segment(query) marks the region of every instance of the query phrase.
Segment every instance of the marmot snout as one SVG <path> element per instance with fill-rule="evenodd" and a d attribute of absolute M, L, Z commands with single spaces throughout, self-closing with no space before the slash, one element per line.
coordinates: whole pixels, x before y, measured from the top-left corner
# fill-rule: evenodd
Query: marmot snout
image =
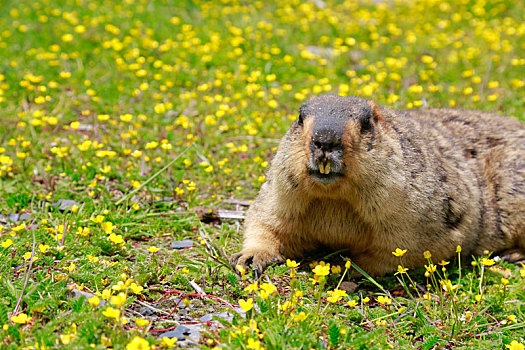
<path fill-rule="evenodd" d="M 344 175 L 345 167 L 343 153 L 351 153 L 361 139 L 366 139 L 366 134 L 374 132 L 373 128 L 379 119 L 378 105 L 356 98 L 351 98 L 344 100 L 335 98 L 331 103 L 326 101 L 335 97 L 328 95 L 319 100 L 313 100 L 308 104 L 302 106 L 297 123 L 304 127 L 304 118 L 312 118 L 311 135 L 307 134 L 305 138 L 310 140 L 309 144 L 310 148 L 308 172 L 315 180 L 323 184 L 329 184 L 334 182 Z M 351 140 L 351 133 L 345 131 L 346 127 L 359 130 L 359 139 Z"/>
<path fill-rule="evenodd" d="M 297 258 L 320 247 L 336 250 L 347 249 L 353 261 L 371 275 L 380 275 L 395 269 L 399 261 L 390 253 L 397 248 L 409 250 L 404 261 L 407 267 L 418 267 L 426 263 L 422 253 L 428 249 L 437 260 L 448 259 L 455 255 L 456 248 L 459 244 L 465 257 L 488 250 L 504 254 L 510 260 L 523 259 L 525 251 L 525 126 L 515 119 L 478 111 L 439 109 L 398 111 L 382 107 L 360 98 L 324 95 L 312 99 L 300 108 L 299 116 L 281 141 L 264 184 L 246 216 L 243 250 L 231 258 L 232 265 L 246 265 L 251 262 L 257 270 L 286 258 Z"/>

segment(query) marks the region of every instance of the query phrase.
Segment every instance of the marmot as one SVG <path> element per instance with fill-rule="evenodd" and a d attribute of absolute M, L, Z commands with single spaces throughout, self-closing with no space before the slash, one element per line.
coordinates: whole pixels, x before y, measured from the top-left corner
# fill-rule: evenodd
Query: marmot
<path fill-rule="evenodd" d="M 246 215 L 243 250 L 231 257 L 231 264 L 246 266 L 251 262 L 256 271 L 261 272 L 268 264 L 302 256 L 321 247 L 333 250 L 347 249 L 352 260 L 371 275 L 382 275 L 397 268 L 400 259 L 391 253 L 397 248 L 408 249 L 403 261 L 406 267 L 413 268 L 425 265 L 424 252 L 429 250 L 435 262 L 454 257 L 459 244 L 463 256 L 480 255 L 486 250 L 501 254 L 513 261 L 525 258 L 525 125 L 516 119 L 479 111 L 447 109 L 395 110 L 379 106 L 374 102 L 360 98 L 323 95 L 314 98 L 302 106 L 298 117 L 281 141 L 267 174 L 267 179 Z"/>

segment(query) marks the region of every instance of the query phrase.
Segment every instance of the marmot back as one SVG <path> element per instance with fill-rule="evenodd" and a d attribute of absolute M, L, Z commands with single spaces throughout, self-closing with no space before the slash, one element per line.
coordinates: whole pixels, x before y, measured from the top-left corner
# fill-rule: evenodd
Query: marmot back
<path fill-rule="evenodd" d="M 243 250 L 232 257 L 231 263 L 245 265 L 251 261 L 256 269 L 261 270 L 267 265 L 288 258 L 296 258 L 321 247 L 337 250 L 347 249 L 353 261 L 370 274 L 379 275 L 395 269 L 399 261 L 390 253 L 397 248 L 408 250 L 404 260 L 407 267 L 418 267 L 426 263 L 422 253 L 428 249 L 437 260 L 450 259 L 460 244 L 463 255 L 480 254 L 485 250 L 501 253 L 511 260 L 523 259 L 525 255 L 525 125 L 514 119 L 477 111 L 441 109 L 398 111 L 382 107 L 360 98 L 324 95 L 312 99 L 301 107 L 299 116 L 281 141 L 267 176 L 267 180 L 247 214 Z"/>

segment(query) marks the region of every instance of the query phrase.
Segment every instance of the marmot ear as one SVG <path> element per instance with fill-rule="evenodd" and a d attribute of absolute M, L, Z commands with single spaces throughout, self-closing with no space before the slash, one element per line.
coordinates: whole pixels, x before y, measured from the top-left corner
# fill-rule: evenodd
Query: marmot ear
<path fill-rule="evenodd" d="M 304 115 L 305 114 L 304 107 L 305 109 L 304 105 L 300 107 L 299 111 L 299 115 L 297 121 L 298 125 L 303 125 Z"/>
<path fill-rule="evenodd" d="M 297 120 L 298 125 L 301 125 L 302 127 L 303 123 L 303 118 L 304 120 L 302 113 L 300 113 Z"/>
<path fill-rule="evenodd" d="M 375 125 L 376 124 L 379 123 L 382 119 L 381 113 L 380 112 L 380 108 L 378 104 L 374 101 L 367 101 L 367 102 L 371 109 L 371 119 Z"/>

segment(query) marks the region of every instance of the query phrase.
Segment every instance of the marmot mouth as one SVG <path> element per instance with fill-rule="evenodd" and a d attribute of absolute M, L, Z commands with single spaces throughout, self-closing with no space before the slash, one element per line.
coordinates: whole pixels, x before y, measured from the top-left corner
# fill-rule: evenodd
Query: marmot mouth
<path fill-rule="evenodd" d="M 327 185 L 332 183 L 338 180 L 342 175 L 341 173 L 337 172 L 322 173 L 319 169 L 309 169 L 308 172 L 311 177 L 318 182 L 323 183 L 321 184 Z"/>

